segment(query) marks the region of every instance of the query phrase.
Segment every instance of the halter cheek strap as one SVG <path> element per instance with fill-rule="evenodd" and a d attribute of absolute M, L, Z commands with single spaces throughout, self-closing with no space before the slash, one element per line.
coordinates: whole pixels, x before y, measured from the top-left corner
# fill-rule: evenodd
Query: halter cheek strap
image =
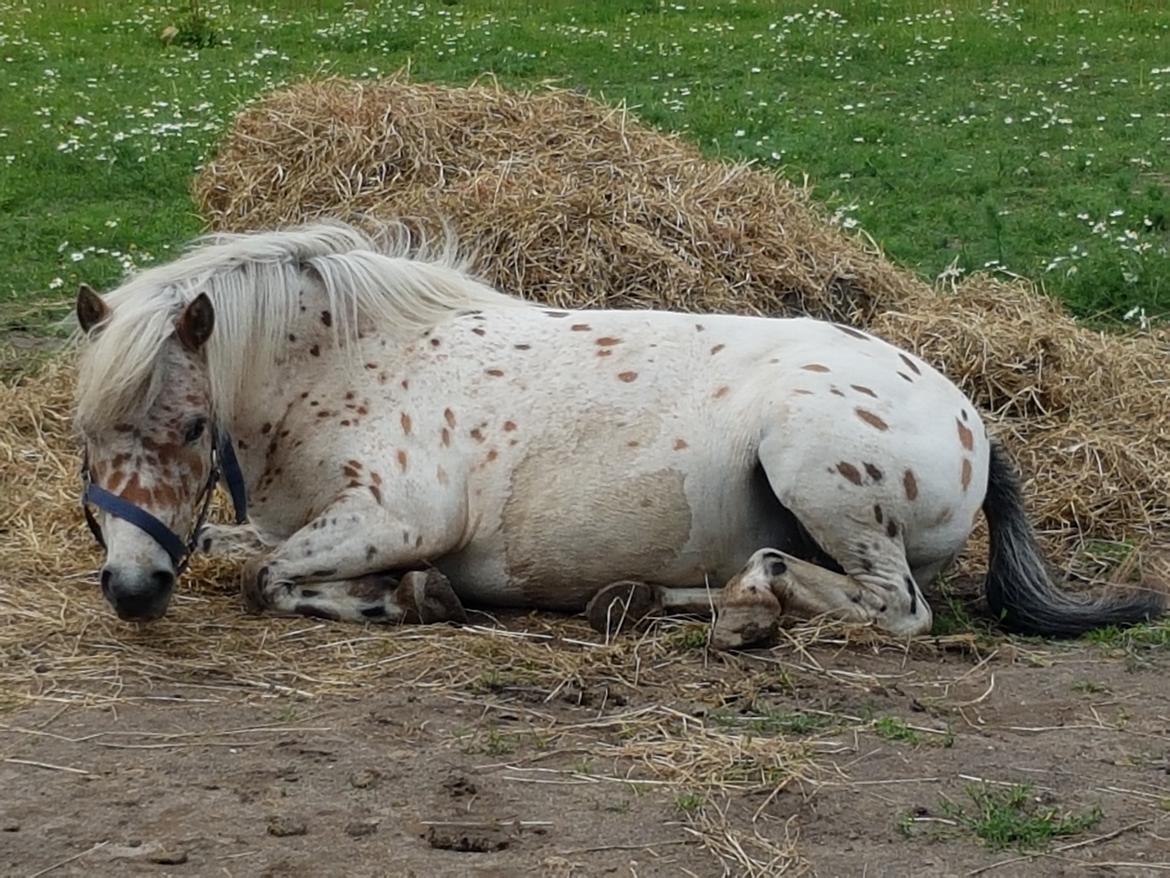
<path fill-rule="evenodd" d="M 227 485 L 235 513 L 236 524 L 244 524 L 247 519 L 247 494 L 242 472 L 229 434 L 222 432 L 217 443 L 218 461 L 221 468 L 223 480 Z"/>
<path fill-rule="evenodd" d="M 90 508 L 96 507 L 137 527 L 152 537 L 167 553 L 176 569 L 176 574 L 181 573 L 198 543 L 198 537 L 208 514 L 214 488 L 221 476 L 228 488 L 235 511 L 236 524 L 243 524 L 247 518 L 247 504 L 246 489 L 241 470 L 229 435 L 217 431 L 214 435 L 211 465 L 208 479 L 195 503 L 200 507 L 196 520 L 186 541 L 150 512 L 91 482 L 88 461 L 83 462 L 82 476 L 85 487 L 82 498 L 82 505 L 87 523 L 96 540 L 104 549 L 106 544 L 100 527 Z"/>

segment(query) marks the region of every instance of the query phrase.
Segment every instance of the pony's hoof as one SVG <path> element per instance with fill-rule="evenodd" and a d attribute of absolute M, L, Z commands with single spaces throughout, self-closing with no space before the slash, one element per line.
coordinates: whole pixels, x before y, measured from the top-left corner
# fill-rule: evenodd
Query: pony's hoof
<path fill-rule="evenodd" d="M 465 609 L 445 576 L 437 570 L 432 569 L 425 571 L 411 571 L 402 578 L 401 584 L 409 588 L 420 623 L 429 624 L 448 622 L 464 624 L 468 621 Z"/>
<path fill-rule="evenodd" d="M 261 615 L 269 608 L 270 604 L 267 593 L 270 569 L 264 563 L 262 559 L 254 559 L 245 565 L 242 572 L 241 593 L 243 607 L 245 612 L 254 615 Z"/>
<path fill-rule="evenodd" d="M 779 628 L 779 618 L 770 608 L 756 605 L 723 607 L 718 614 L 711 633 L 710 644 L 711 648 L 722 651 L 769 644 L 776 639 Z"/>
<path fill-rule="evenodd" d="M 608 637 L 633 628 L 648 616 L 661 611 L 663 604 L 660 588 L 636 581 L 620 581 L 606 586 L 596 593 L 587 605 L 586 614 L 591 626 L 600 633 Z"/>

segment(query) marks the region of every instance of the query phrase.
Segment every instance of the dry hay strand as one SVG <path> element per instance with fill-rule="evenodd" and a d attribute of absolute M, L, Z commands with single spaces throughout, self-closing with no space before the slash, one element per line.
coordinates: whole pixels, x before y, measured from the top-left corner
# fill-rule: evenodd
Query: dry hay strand
<path fill-rule="evenodd" d="M 413 218 L 432 230 L 447 219 L 476 250 L 482 275 L 503 290 L 551 304 L 576 307 L 665 307 L 683 310 L 814 316 L 863 326 L 916 351 L 951 377 L 987 412 L 993 432 L 1007 438 L 1027 477 L 1028 499 L 1051 548 L 1070 555 L 1092 541 L 1114 541 L 1127 549 L 1163 536 L 1170 521 L 1170 333 L 1121 336 L 1083 328 L 1028 285 L 976 276 L 943 293 L 887 262 L 872 246 L 833 227 L 806 192 L 767 172 L 706 159 L 691 144 L 640 125 L 623 107 L 607 107 L 582 95 L 550 88 L 530 93 L 507 92 L 491 82 L 458 89 L 413 82 L 400 75 L 374 83 L 330 79 L 276 91 L 240 114 L 222 147 L 195 182 L 195 194 L 205 216 L 217 230 L 250 230 L 324 217 Z"/>
<path fill-rule="evenodd" d="M 810 866 L 798 853 L 798 834 L 791 819 L 783 825 L 782 839 L 773 839 L 761 833 L 756 820 L 749 822 L 729 815 L 730 806 L 725 803 L 710 803 L 703 806 L 691 819 L 685 831 L 696 838 L 701 846 L 735 869 L 735 874 L 751 878 L 771 878 L 771 876 L 809 874 Z"/>

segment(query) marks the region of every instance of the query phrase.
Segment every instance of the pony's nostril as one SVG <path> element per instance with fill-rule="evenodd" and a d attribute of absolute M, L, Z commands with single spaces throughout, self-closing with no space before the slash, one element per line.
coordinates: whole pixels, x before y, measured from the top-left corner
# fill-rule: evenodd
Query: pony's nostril
<path fill-rule="evenodd" d="M 158 591 L 169 591 L 174 584 L 175 580 L 174 574 L 170 571 L 161 569 L 153 572 L 150 576 L 151 585 Z"/>

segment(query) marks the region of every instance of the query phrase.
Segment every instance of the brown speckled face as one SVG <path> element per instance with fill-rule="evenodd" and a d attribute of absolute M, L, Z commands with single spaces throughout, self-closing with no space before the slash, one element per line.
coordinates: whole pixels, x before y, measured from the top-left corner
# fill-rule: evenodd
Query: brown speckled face
<path fill-rule="evenodd" d="M 83 434 L 91 482 L 150 514 L 184 538 L 195 521 L 200 494 L 209 477 L 212 464 L 212 436 L 209 385 L 202 353 L 189 351 L 175 339 L 165 344 L 150 388 L 143 391 L 143 403 L 112 424 Z M 94 508 L 106 545 L 106 559 L 100 575 L 103 593 L 123 620 L 150 621 L 164 614 L 177 576 L 172 559 L 155 539 L 135 525 Z"/>

